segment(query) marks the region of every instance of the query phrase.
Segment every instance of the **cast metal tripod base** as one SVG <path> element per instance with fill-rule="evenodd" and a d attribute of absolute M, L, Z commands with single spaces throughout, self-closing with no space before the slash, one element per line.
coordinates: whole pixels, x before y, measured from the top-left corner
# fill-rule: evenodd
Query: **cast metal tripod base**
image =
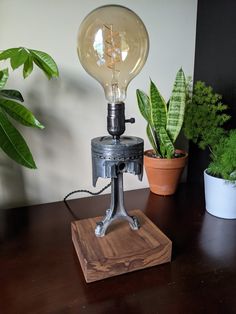
<path fill-rule="evenodd" d="M 118 219 L 121 220 L 126 220 L 129 224 L 132 230 L 137 230 L 141 227 L 140 226 L 139 222 L 136 216 L 129 216 L 124 206 L 124 202 L 123 181 L 123 173 L 119 173 L 118 172 L 117 177 L 112 178 L 111 204 L 109 209 L 107 209 L 106 214 L 102 221 L 98 222 L 96 227 L 95 230 L 95 235 L 98 237 L 103 237 L 105 234 L 108 228 L 112 223 L 114 221 Z"/>

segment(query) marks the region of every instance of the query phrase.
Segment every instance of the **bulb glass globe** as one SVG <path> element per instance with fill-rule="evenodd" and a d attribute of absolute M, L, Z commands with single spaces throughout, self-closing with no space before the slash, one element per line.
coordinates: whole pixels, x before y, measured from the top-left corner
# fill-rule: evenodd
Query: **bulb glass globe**
<path fill-rule="evenodd" d="M 115 5 L 108 5 L 100 7 L 89 13 L 80 26 L 78 35 L 77 48 L 79 58 L 81 63 L 85 70 L 101 84 L 104 88 L 105 96 L 109 103 L 119 103 L 125 101 L 127 87 L 131 80 L 140 72 L 146 61 L 149 49 L 149 39 L 147 31 L 141 19 L 132 11 L 126 7 Z"/>

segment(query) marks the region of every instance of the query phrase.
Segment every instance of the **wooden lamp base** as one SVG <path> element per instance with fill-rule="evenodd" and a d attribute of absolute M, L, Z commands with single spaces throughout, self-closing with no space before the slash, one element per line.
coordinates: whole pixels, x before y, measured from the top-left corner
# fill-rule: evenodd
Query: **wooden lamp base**
<path fill-rule="evenodd" d="M 133 210 L 130 214 L 138 217 L 141 227 L 138 231 L 131 230 L 129 224 L 125 221 L 119 221 L 115 222 L 110 226 L 106 235 L 100 238 L 96 237 L 94 231 L 97 223 L 102 217 L 91 218 L 72 222 L 72 240 L 82 268 L 86 282 L 92 282 L 133 271 L 165 263 L 170 262 L 171 258 L 172 243 L 140 210 Z"/>

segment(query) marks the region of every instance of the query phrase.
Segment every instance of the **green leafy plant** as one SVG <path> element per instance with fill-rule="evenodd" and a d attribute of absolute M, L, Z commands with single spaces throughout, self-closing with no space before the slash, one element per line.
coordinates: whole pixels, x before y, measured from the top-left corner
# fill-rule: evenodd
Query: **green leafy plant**
<path fill-rule="evenodd" d="M 222 103 L 222 96 L 213 91 L 212 87 L 206 85 L 204 82 L 199 81 L 194 84 L 192 94 L 187 103 L 186 108 L 186 112 L 183 130 L 187 138 L 197 144 L 199 148 L 204 149 L 208 147 L 211 153 L 210 155 L 211 161 L 207 170 L 208 174 L 227 180 L 236 181 L 236 130 L 226 131 L 223 127 L 224 123 L 230 119 L 230 115 L 227 114 L 228 106 Z"/>
<path fill-rule="evenodd" d="M 43 129 L 44 127 L 35 117 L 32 112 L 23 105 L 24 100 L 22 95 L 19 91 L 10 89 L 5 89 L 5 86 L 9 77 L 9 68 L 0 69 L 0 146 L 7 155 L 18 163 L 26 167 L 34 169 L 36 166 L 34 159 L 26 142 L 23 137 L 13 124 L 12 119 L 25 126 Z M 12 70 L 16 69 L 23 65 L 23 77 L 26 78 L 32 73 L 34 65 L 40 68 L 45 73 L 48 78 L 58 77 L 58 69 L 56 64 L 52 57 L 46 53 L 41 51 L 20 47 L 18 48 L 11 48 L 0 52 L 0 61 L 9 59 Z"/>
<path fill-rule="evenodd" d="M 208 86 L 203 82 L 197 81 L 194 85 L 190 96 L 187 102 L 186 107 L 186 111 L 184 124 L 183 128 L 185 136 L 190 140 L 197 144 L 201 149 L 205 149 L 208 146 L 211 151 L 215 145 L 218 144 L 219 139 L 225 134 L 225 130 L 223 128 L 224 123 L 230 119 L 230 117 L 226 112 L 228 106 L 222 103 L 222 96 L 218 94 L 213 91 L 212 87 Z"/>
<path fill-rule="evenodd" d="M 227 135 L 222 137 L 217 145 L 215 145 L 212 155 L 211 154 L 212 160 L 210 164 L 209 163 L 208 172 L 211 174 L 217 177 L 236 182 L 236 130 L 231 130 Z"/>
<path fill-rule="evenodd" d="M 175 158 L 175 149 L 174 144 L 179 134 L 183 124 L 185 111 L 186 97 L 186 82 L 184 73 L 181 68 L 177 73 L 170 99 L 167 104 L 152 80 L 150 83 L 150 96 L 149 96 L 139 89 L 136 92 L 139 109 L 142 115 L 147 122 L 147 126 L 146 130 L 148 138 L 156 156 L 160 158 Z"/>

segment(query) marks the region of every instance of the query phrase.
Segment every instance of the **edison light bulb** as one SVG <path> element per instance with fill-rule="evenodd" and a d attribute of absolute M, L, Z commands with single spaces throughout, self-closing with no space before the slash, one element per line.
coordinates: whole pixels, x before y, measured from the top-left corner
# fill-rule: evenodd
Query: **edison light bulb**
<path fill-rule="evenodd" d="M 106 98 L 109 103 L 119 103 L 124 101 L 126 97 L 126 90 L 129 83 L 140 71 L 145 63 L 148 54 L 149 46 L 149 40 L 147 31 L 141 19 L 131 10 L 122 6 L 116 5 L 108 5 L 97 8 L 86 16 L 79 29 L 77 49 L 80 61 L 85 70 L 103 86 Z"/>

